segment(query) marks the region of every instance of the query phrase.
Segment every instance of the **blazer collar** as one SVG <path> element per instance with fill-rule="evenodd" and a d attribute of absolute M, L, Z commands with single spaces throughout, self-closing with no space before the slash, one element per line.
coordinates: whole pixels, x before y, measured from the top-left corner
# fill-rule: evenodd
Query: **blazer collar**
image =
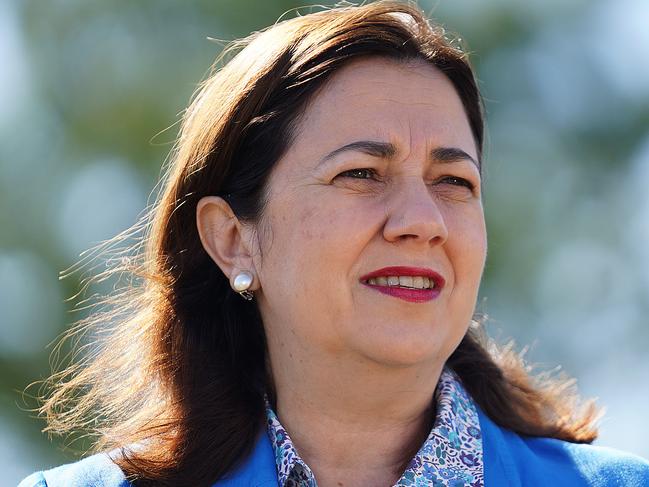
<path fill-rule="evenodd" d="M 264 428 L 262 428 L 252 453 L 241 465 L 226 478 L 218 481 L 213 487 L 277 487 L 278 485 L 275 459 L 271 443 Z"/>

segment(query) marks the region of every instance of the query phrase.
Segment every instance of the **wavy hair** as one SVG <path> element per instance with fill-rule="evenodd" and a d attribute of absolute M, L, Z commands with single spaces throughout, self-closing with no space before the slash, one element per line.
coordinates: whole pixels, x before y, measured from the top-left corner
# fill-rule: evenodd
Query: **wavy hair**
<path fill-rule="evenodd" d="M 196 224 L 196 205 L 204 195 L 224 196 L 240 220 L 255 223 L 263 213 L 266 182 L 273 167 L 290 146 L 308 102 L 336 71 L 354 58 L 378 56 L 400 61 L 424 60 L 445 73 L 460 96 L 482 160 L 484 129 L 482 103 L 475 77 L 464 50 L 414 4 L 382 0 L 373 3 L 327 9 L 283 21 L 231 44 L 217 60 L 209 76 L 201 83 L 184 115 L 179 136 L 165 167 L 156 201 L 136 225 L 98 250 L 101 255 L 109 255 L 111 247 L 135 235 L 142 235 L 136 245 L 115 253 L 117 264 L 95 276 L 95 280 L 127 276 L 130 281 L 100 303 L 104 307 L 74 325 L 65 338 L 75 340 L 77 354 L 49 379 L 40 411 L 48 421 L 47 431 L 63 434 L 84 431 L 95 439 L 93 451 L 117 451 L 114 460 L 136 485 L 207 486 L 230 473 L 250 452 L 264 425 L 263 394 L 269 384 L 266 366 L 266 344 L 261 318 L 255 303 L 246 302 L 232 292 L 227 278 L 202 248 Z M 581 409 L 570 380 L 534 375 L 512 347 L 498 348 L 473 326 L 448 361 L 479 406 L 498 424 L 524 435 L 553 437 L 574 442 L 592 442 L 596 437 L 597 411 L 591 402 Z"/>

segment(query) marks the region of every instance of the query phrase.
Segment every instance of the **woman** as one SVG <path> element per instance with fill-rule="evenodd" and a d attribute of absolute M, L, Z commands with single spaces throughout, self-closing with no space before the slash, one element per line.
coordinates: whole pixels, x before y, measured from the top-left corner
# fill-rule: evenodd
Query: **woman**
<path fill-rule="evenodd" d="M 649 485 L 649 463 L 634 456 L 587 445 L 596 438 L 594 407 L 580 409 L 561 383 L 531 378 L 521 360 L 510 351 L 488 350 L 473 316 L 487 248 L 481 188 L 483 123 L 479 92 L 466 56 L 414 6 L 379 1 L 359 7 L 338 8 L 288 20 L 247 38 L 244 49 L 204 83 L 187 111 L 164 190 L 148 221 L 145 259 L 134 271 L 144 282 L 116 299 L 117 316 L 93 316 L 86 327 L 113 320 L 100 350 L 84 362 L 54 377 L 54 387 L 43 407 L 53 432 L 93 425 L 99 453 L 77 463 L 30 475 L 21 486 L 91 485 L 344 486 L 473 485 Z"/>

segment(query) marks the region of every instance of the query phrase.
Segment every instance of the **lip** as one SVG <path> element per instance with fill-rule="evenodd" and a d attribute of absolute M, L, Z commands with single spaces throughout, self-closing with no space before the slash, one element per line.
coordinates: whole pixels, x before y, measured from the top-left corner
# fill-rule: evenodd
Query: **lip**
<path fill-rule="evenodd" d="M 444 278 L 438 273 L 428 268 L 401 266 L 391 266 L 382 268 L 365 275 L 360 278 L 361 282 L 368 287 L 384 294 L 396 297 L 411 302 L 425 302 L 433 300 L 439 296 L 445 284 Z M 367 280 L 371 278 L 379 277 L 382 276 L 422 276 L 427 277 L 433 281 L 435 285 L 433 289 L 410 289 L 368 284 Z"/>

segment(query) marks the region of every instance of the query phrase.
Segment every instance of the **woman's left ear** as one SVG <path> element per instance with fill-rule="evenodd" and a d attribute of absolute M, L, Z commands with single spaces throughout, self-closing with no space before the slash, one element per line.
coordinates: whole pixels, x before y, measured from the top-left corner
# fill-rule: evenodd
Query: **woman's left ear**
<path fill-rule="evenodd" d="M 223 198 L 216 196 L 205 196 L 198 201 L 196 212 L 196 222 L 199 235 L 203 248 L 222 271 L 228 279 L 232 283 L 236 275 L 242 271 L 246 271 L 253 276 L 253 281 L 249 289 L 254 290 L 258 289 L 259 284 L 253 260 L 252 240 L 250 236 L 251 229 L 243 225 L 238 219 L 227 202 Z"/>

